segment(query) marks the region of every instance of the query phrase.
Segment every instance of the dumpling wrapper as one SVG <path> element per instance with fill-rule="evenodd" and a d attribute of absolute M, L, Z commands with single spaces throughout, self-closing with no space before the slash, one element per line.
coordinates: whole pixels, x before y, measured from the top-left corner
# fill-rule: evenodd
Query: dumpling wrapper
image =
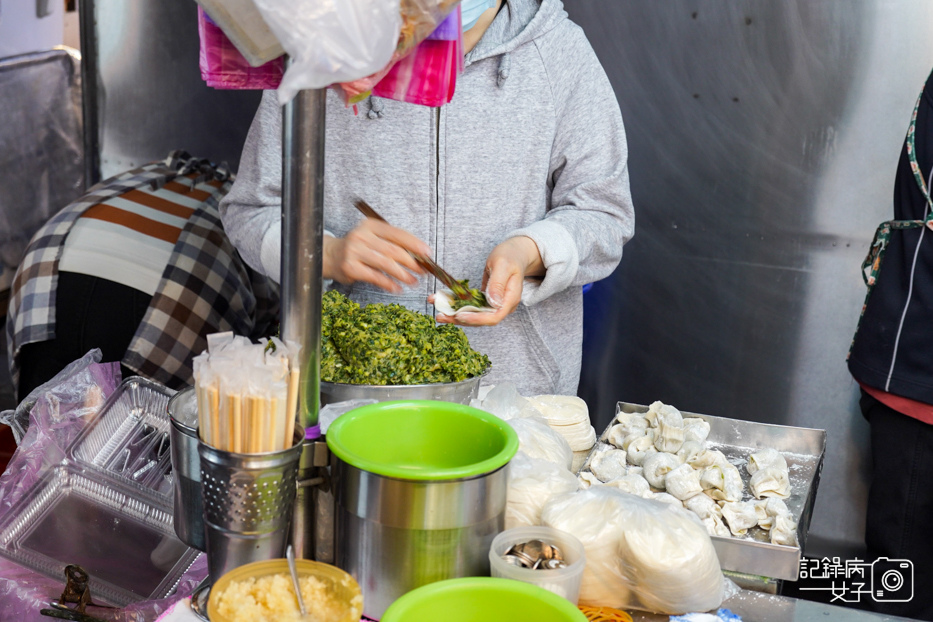
<path fill-rule="evenodd" d="M 758 516 L 754 502 L 749 501 L 747 502 L 727 502 L 722 505 L 722 515 L 732 534 L 738 536 L 742 536 L 746 534 L 749 528 L 754 527 L 758 525 Z"/>
<path fill-rule="evenodd" d="M 623 450 L 627 449 L 627 444 L 626 440 L 630 441 L 637 437 L 645 435 L 646 427 L 636 428 L 632 428 L 620 423 L 612 426 L 607 433 L 606 440 L 617 448 Z"/>
<path fill-rule="evenodd" d="M 694 441 L 699 443 L 703 443 L 707 440 L 710 430 L 710 424 L 704 419 L 697 417 L 683 418 L 684 437 L 685 441 Z"/>
<path fill-rule="evenodd" d="M 753 475 L 758 471 L 766 468 L 775 466 L 787 470 L 787 464 L 785 459 L 781 453 L 772 448 L 764 448 L 751 454 L 748 459 L 747 469 L 749 474 Z"/>
<path fill-rule="evenodd" d="M 704 494 L 699 494 L 684 500 L 683 504 L 685 508 L 695 513 L 701 520 L 713 517 L 722 518 L 722 509 L 716 501 Z"/>
<path fill-rule="evenodd" d="M 682 422 L 677 420 L 666 413 L 661 413 L 658 418 L 657 434 L 655 438 L 655 447 L 660 452 L 675 453 L 680 450 L 684 442 L 684 430 L 682 426 Z"/>
<path fill-rule="evenodd" d="M 612 480 L 617 479 L 625 475 L 627 471 L 626 466 L 626 461 L 627 457 L 626 452 L 616 449 L 610 449 L 610 450 L 598 453 L 593 457 L 589 467 L 590 471 L 602 482 L 608 482 Z"/>
<path fill-rule="evenodd" d="M 490 306 L 484 307 L 479 307 L 471 305 L 462 307 L 454 312 L 453 303 L 455 297 L 452 291 L 448 289 L 440 289 L 435 292 L 434 305 L 437 311 L 445 315 L 456 317 L 457 315 L 469 313 L 493 313 L 499 310 Z"/>
<path fill-rule="evenodd" d="M 665 486 L 665 480 L 668 474 L 680 465 L 679 460 L 674 456 L 668 453 L 657 452 L 645 457 L 643 464 L 643 476 L 654 488 L 664 490 Z"/>
<path fill-rule="evenodd" d="M 679 410 L 674 407 L 659 401 L 655 401 L 650 405 L 645 417 L 651 427 L 658 427 L 660 420 L 664 419 L 668 425 L 675 425 L 679 427 L 683 427 L 683 417 Z"/>
<path fill-rule="evenodd" d="M 768 497 L 754 502 L 758 513 L 759 521 L 758 526 L 766 530 L 770 530 L 773 525 L 775 517 L 782 514 L 791 514 L 784 501 L 777 497 Z"/>
<path fill-rule="evenodd" d="M 637 413 L 630 413 L 620 412 L 616 417 L 616 426 L 621 426 L 627 431 L 625 435 L 631 434 L 637 429 L 646 429 L 648 426 L 648 422 L 644 415 Z"/>
<path fill-rule="evenodd" d="M 770 466 L 763 469 L 757 470 L 751 477 L 749 484 L 750 491 L 755 498 L 760 499 L 763 497 L 773 497 L 788 498 L 790 495 L 790 486 L 787 469 L 776 466 Z"/>
<path fill-rule="evenodd" d="M 646 430 L 635 430 L 621 441 L 621 445 L 615 445 L 619 448 L 627 451 L 630 444 L 636 439 L 648 436 L 645 434 Z"/>
<path fill-rule="evenodd" d="M 665 488 L 667 492 L 681 501 L 685 501 L 693 496 L 700 495 L 703 491 L 700 484 L 699 475 L 694 469 L 687 464 L 682 464 L 669 472 L 665 479 Z"/>
<path fill-rule="evenodd" d="M 601 485 L 602 483 L 594 474 L 588 471 L 585 471 L 578 474 L 578 479 L 580 483 L 580 489 L 587 489 L 594 485 Z"/>
<path fill-rule="evenodd" d="M 626 450 L 628 461 L 637 466 L 642 466 L 645 459 L 648 455 L 657 452 L 651 437 L 647 435 L 636 439 L 631 442 Z"/>

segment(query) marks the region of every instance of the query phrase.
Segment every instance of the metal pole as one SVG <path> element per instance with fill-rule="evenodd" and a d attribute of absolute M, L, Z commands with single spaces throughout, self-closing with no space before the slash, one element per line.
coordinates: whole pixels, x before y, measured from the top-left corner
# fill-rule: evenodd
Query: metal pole
<path fill-rule="evenodd" d="M 100 160 L 98 101 L 98 84 L 99 74 L 98 41 L 96 25 L 96 13 L 95 0 L 82 0 L 78 3 L 79 25 L 79 33 L 81 49 L 81 72 L 85 180 L 85 190 L 100 181 Z"/>
<path fill-rule="evenodd" d="M 320 407 L 320 365 L 323 238 L 323 203 L 326 90 L 302 90 L 283 110 L 282 238 L 281 267 L 282 310 L 281 335 L 284 340 L 299 344 L 301 348 L 301 367 L 298 423 L 306 429 L 306 437 L 298 480 L 311 480 L 315 475 L 315 439 L 319 438 L 318 418 Z M 314 487 L 299 487 L 292 528 L 292 542 L 298 555 L 305 558 L 314 558 Z"/>

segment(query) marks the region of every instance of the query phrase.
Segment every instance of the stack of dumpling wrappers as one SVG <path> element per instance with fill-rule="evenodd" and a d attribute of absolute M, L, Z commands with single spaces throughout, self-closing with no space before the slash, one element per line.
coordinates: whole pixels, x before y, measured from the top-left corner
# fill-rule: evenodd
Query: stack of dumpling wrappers
<path fill-rule="evenodd" d="M 589 452 L 596 443 L 597 438 L 595 429 L 591 424 L 587 405 L 584 400 L 576 396 L 550 395 L 540 395 L 528 399 L 530 404 L 544 417 L 550 427 L 561 434 L 567 441 L 574 453 L 571 470 L 575 472 L 583 465 Z"/>
<path fill-rule="evenodd" d="M 702 520 L 710 536 L 744 536 L 749 529 L 757 526 L 768 531 L 773 544 L 796 546 L 796 524 L 783 499 L 790 497 L 790 485 L 786 460 L 778 451 L 766 447 L 750 454 L 746 467 L 750 476 L 749 487 L 752 499 L 744 500 L 745 488 L 739 468 L 730 463 L 722 452 L 704 447 L 711 426 L 701 418 L 685 418 L 672 406 L 655 401 L 644 415 L 620 412 L 606 439 L 616 448 L 594 454 L 588 469 L 580 474 L 581 486 L 608 485 L 639 496 L 682 506 L 693 512 Z"/>

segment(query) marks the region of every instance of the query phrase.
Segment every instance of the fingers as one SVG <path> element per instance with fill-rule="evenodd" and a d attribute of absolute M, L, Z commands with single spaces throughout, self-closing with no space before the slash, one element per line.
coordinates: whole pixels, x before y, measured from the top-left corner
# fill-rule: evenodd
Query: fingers
<path fill-rule="evenodd" d="M 520 272 L 515 271 L 509 274 L 504 285 L 502 285 L 502 302 L 498 309 L 492 313 L 473 312 L 469 313 L 462 313 L 454 317 L 441 314 L 437 315 L 436 320 L 440 323 L 451 323 L 463 326 L 488 326 L 497 325 L 515 310 L 521 301 L 523 278 Z M 497 285 L 494 272 L 489 278 L 489 287 Z M 487 291 L 487 299 L 490 292 Z"/>
<path fill-rule="evenodd" d="M 359 281 L 367 282 L 394 293 L 400 293 L 402 289 L 400 283 L 414 285 L 418 281 L 414 273 L 424 273 L 423 269 L 412 256 L 412 252 L 424 254 L 431 254 L 427 245 L 411 234 L 381 221 L 367 218 L 343 238 L 340 243 L 333 246 L 335 254 L 333 276 L 342 283 L 349 284 Z"/>

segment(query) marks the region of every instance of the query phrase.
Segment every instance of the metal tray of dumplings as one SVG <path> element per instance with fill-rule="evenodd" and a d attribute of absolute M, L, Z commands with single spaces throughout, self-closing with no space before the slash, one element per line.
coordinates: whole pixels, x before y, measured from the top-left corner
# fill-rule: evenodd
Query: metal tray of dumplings
<path fill-rule="evenodd" d="M 112 605 L 124 606 L 133 602 L 166 597 L 174 591 L 179 580 L 200 553 L 180 542 L 174 531 L 171 507 L 141 499 L 135 489 L 103 480 L 100 474 L 66 462 L 47 473 L 7 514 L 0 523 L 0 554 L 22 565 L 55 579 L 62 579 L 66 564 L 78 564 L 89 573 L 92 595 Z"/>
<path fill-rule="evenodd" d="M 710 423 L 710 433 L 704 447 L 721 451 L 732 464 L 739 468 L 745 487 L 744 501 L 752 498 L 748 489 L 749 475 L 746 468 L 748 454 L 762 448 L 771 447 L 781 452 L 788 465 L 791 495 L 785 502 L 798 524 L 797 533 L 798 547 L 771 544 L 767 531 L 757 527 L 751 528 L 745 537 L 711 537 L 723 570 L 758 577 L 797 581 L 802 548 L 805 546 L 825 453 L 826 434 L 825 430 L 759 423 L 681 411 L 684 417 L 699 417 Z M 588 471 L 595 454 L 615 448 L 607 440 L 609 429 L 617 422 L 615 417 L 600 436 L 580 471 Z M 620 413 L 646 413 L 649 406 L 619 402 L 616 409 L 616 416 Z"/>
<path fill-rule="evenodd" d="M 140 377 L 129 377 L 109 397 L 95 417 L 91 419 L 67 450 L 67 457 L 76 464 L 140 491 L 144 495 L 172 507 L 172 466 L 169 440 L 170 422 L 167 410 L 168 402 L 175 392 L 162 385 Z"/>

